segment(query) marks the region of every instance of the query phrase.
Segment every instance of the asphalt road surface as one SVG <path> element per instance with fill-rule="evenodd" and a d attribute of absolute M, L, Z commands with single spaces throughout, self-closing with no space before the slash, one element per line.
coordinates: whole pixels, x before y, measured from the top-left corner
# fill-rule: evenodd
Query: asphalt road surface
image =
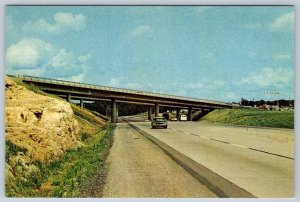
<path fill-rule="evenodd" d="M 114 142 L 107 160 L 109 171 L 107 177 L 106 184 L 104 188 L 103 197 L 155 197 L 162 198 L 169 197 L 173 198 L 180 197 L 190 197 L 192 198 L 197 197 L 202 198 L 209 197 L 211 198 L 217 196 L 198 181 L 191 175 L 168 156 L 156 145 L 125 123 L 119 123 L 115 129 L 114 138 Z"/>
<path fill-rule="evenodd" d="M 171 147 L 209 169 L 257 197 L 270 198 L 287 198 L 294 197 L 294 131 L 286 129 L 269 129 L 241 127 L 233 127 L 200 123 L 198 122 L 169 122 L 169 129 L 151 129 L 150 122 L 134 122 L 133 124 Z M 145 158 L 139 153 L 132 153 L 130 158 Z M 166 159 L 159 159 L 161 166 L 165 164 Z M 148 153 L 148 147 L 143 147 L 144 153 Z M 124 148 L 123 153 L 131 151 Z M 173 171 L 170 176 L 174 175 L 178 171 Z M 194 197 L 194 195 L 184 195 L 188 197 Z M 149 148 L 154 148 L 154 146 L 149 145 Z M 204 195 L 199 197 L 205 197 Z"/>

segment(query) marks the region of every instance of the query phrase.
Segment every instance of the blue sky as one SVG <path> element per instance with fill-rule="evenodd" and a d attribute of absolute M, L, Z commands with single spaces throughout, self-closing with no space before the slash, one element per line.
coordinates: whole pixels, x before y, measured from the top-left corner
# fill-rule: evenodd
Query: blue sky
<path fill-rule="evenodd" d="M 23 74 L 76 81 L 109 86 L 134 89 L 228 102 L 238 101 L 242 98 L 254 100 L 294 99 L 294 8 L 289 6 L 6 6 L 6 29 L 5 33 L 6 61 L 6 74 Z"/>

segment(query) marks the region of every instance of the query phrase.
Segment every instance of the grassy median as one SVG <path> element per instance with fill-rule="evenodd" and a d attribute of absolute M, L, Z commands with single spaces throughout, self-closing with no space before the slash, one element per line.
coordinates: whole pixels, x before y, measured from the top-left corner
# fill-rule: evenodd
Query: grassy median
<path fill-rule="evenodd" d="M 256 109 L 222 109 L 218 110 L 215 110 L 204 117 L 203 117 L 202 121 L 204 122 L 217 123 L 233 125 L 254 126 L 266 127 L 283 128 L 294 128 L 294 112 L 288 111 L 271 111 Z"/>

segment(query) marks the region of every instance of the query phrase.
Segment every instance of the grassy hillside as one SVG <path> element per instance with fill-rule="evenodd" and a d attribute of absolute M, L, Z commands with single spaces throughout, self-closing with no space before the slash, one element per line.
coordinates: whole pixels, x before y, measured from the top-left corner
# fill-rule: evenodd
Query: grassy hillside
<path fill-rule="evenodd" d="M 9 197 L 79 197 L 84 195 L 89 183 L 98 172 L 105 174 L 106 170 L 104 163 L 107 156 L 113 140 L 112 132 L 113 134 L 114 125 L 109 124 L 101 117 L 97 116 L 89 111 L 71 104 L 72 110 L 76 116 L 72 116 L 77 120 L 81 132 L 76 135 L 80 138 L 77 138 L 78 146 L 69 148 L 57 157 L 46 161 L 33 160 L 28 149 L 20 147 L 11 142 L 6 139 L 5 152 L 5 194 Z M 25 87 L 29 90 L 39 94 L 62 100 L 62 99 L 43 92 L 34 86 L 27 85 L 21 82 L 18 78 L 14 78 L 17 84 Z M 39 141 L 34 147 L 40 147 L 46 150 Z M 33 137 L 39 138 L 39 133 Z M 23 134 L 29 133 L 24 129 Z M 45 138 L 48 142 L 49 137 Z M 53 144 L 49 147 L 53 148 Z M 63 138 L 61 136 L 56 138 Z"/>
<path fill-rule="evenodd" d="M 9 165 L 9 158 L 20 152 L 26 153 L 23 148 L 19 148 L 9 142 L 6 143 L 6 169 L 11 169 L 15 176 L 9 176 L 6 180 L 6 196 L 11 197 L 81 197 L 85 192 L 86 187 L 90 180 L 96 173 L 101 172 L 105 173 L 106 169 L 104 163 L 107 156 L 113 140 L 112 133 L 115 125 L 104 124 L 100 122 L 104 121 L 98 118 L 86 111 L 81 109 L 81 114 L 86 114 L 85 119 L 78 115 L 76 118 L 81 128 L 81 138 L 82 146 L 68 150 L 59 159 L 45 163 L 37 161 L 32 162 L 27 166 L 36 168 L 38 170 L 29 175 L 24 175 L 19 170 L 23 168 L 18 165 Z M 87 119 L 93 119 L 95 124 L 88 123 Z"/>
<path fill-rule="evenodd" d="M 112 134 L 114 126 L 110 125 L 104 128 L 96 134 L 91 136 L 82 134 L 83 147 L 71 149 L 66 152 L 58 159 L 45 164 L 37 161 L 31 164 L 38 168 L 38 171 L 28 176 L 24 176 L 22 180 L 15 179 L 15 183 L 10 181 L 10 183 L 6 182 L 6 196 L 11 197 L 80 197 L 84 193 L 86 185 L 95 174 L 100 171 L 106 173 L 104 162 L 107 156 L 112 143 Z M 11 146 L 10 144 L 6 149 L 7 153 Z"/>
<path fill-rule="evenodd" d="M 294 112 L 274 111 L 270 111 L 254 109 L 219 109 L 221 110 L 216 110 L 203 117 L 202 121 L 204 122 L 217 123 L 233 125 L 258 126 L 266 127 L 287 128 L 294 128 Z"/>

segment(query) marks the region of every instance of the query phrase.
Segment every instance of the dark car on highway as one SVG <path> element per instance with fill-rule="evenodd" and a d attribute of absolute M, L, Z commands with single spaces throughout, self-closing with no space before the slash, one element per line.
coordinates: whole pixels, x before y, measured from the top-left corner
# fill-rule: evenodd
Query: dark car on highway
<path fill-rule="evenodd" d="M 162 127 L 163 128 L 167 128 L 168 126 L 167 120 L 163 117 L 154 117 L 151 123 L 152 128 Z"/>

